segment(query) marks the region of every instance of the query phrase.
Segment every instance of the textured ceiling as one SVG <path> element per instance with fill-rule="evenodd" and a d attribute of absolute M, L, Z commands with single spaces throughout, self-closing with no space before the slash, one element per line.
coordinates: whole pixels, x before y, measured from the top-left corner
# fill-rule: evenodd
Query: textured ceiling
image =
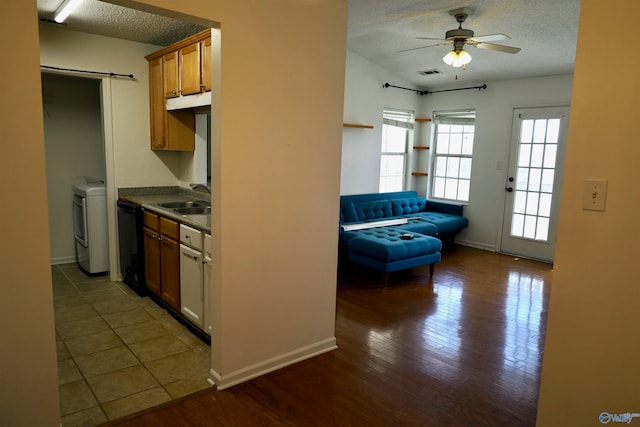
<path fill-rule="evenodd" d="M 67 18 L 63 24 L 52 23 L 55 12 L 63 0 L 37 0 L 38 14 L 40 20 L 71 30 L 107 36 L 161 46 L 166 46 L 206 29 L 204 27 L 194 24 L 123 7 L 109 3 L 96 0 L 84 0 L 72 14 Z"/>
<path fill-rule="evenodd" d="M 478 83 L 493 80 L 572 73 L 574 64 L 580 4 L 578 0 L 423 0 L 349 0 L 349 25 L 348 46 L 350 50 L 395 73 L 421 88 L 430 88 L 446 86 L 459 86 L 461 82 Z M 474 31 L 476 36 L 499 33 L 509 35 L 512 39 L 496 43 L 522 48 L 518 54 L 509 54 L 466 46 L 473 59 L 464 70 L 445 65 L 441 58 L 451 49 L 447 46 L 438 46 L 404 52 L 399 51 L 438 43 L 437 41 L 419 40 L 415 37 L 444 38 L 445 31 L 458 27 L 455 18 L 449 15 L 448 10 L 467 7 L 472 10 L 463 27 Z M 422 76 L 417 72 L 436 68 L 441 74 Z"/>
<path fill-rule="evenodd" d="M 422 89 L 431 89 L 487 82 L 497 80 L 569 73 L 573 71 L 579 14 L 580 0 L 349 0 L 348 49 L 389 70 Z M 65 27 L 72 30 L 103 35 L 162 46 L 167 45 L 202 30 L 200 26 L 125 8 L 97 0 L 85 0 L 65 22 Z M 402 50 L 437 44 L 437 41 L 419 40 L 415 37 L 444 38 L 445 32 L 459 25 L 447 11 L 466 6 L 472 11 L 462 28 L 474 30 L 476 36 L 499 33 L 508 34 L 512 39 L 497 43 L 522 48 L 516 55 L 471 47 L 466 48 L 474 59 L 464 70 L 447 66 L 441 59 L 451 49 L 447 46 L 437 46 L 403 52 Z M 40 20 L 53 20 L 53 15 L 62 0 L 37 0 Z M 422 76 L 419 71 L 437 69 L 441 74 Z"/>

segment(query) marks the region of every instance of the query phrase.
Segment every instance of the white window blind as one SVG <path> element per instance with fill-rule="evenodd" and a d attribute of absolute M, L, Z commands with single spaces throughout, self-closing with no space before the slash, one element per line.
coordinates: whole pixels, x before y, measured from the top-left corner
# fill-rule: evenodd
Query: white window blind
<path fill-rule="evenodd" d="M 379 189 L 380 192 L 400 191 L 404 189 L 405 181 L 408 143 L 413 127 L 413 119 L 414 115 L 412 111 L 389 109 L 383 109 L 383 117 Z"/>

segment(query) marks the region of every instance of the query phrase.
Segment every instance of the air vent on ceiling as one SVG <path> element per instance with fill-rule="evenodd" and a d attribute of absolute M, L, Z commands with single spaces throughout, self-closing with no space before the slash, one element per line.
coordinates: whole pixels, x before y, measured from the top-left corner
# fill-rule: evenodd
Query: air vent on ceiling
<path fill-rule="evenodd" d="M 437 69 L 430 69 L 426 70 L 418 71 L 418 74 L 426 76 L 429 75 L 440 74 L 441 72 Z"/>

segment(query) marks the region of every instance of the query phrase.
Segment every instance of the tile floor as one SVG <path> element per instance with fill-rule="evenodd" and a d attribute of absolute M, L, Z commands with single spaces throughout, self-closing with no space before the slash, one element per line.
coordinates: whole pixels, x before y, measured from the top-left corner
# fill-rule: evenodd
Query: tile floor
<path fill-rule="evenodd" d="M 110 281 L 107 276 L 91 277 L 86 275 L 73 263 L 52 266 L 60 398 L 60 407 L 63 426 L 95 426 L 204 389 L 210 386 L 207 380 L 210 366 L 210 347 L 194 335 L 167 312 L 147 297 L 140 297 L 124 283 Z"/>

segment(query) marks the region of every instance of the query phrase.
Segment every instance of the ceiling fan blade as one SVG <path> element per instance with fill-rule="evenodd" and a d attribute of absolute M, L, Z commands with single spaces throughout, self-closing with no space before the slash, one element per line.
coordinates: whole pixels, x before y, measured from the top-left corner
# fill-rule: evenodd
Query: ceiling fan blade
<path fill-rule="evenodd" d="M 432 45 L 424 46 L 413 48 L 406 49 L 398 51 L 397 53 L 401 53 L 411 51 L 423 49 L 427 48 L 432 47 L 442 46 L 449 45 L 449 43 L 443 43 L 439 44 L 436 44 Z"/>
<path fill-rule="evenodd" d="M 521 48 L 514 47 L 489 43 L 479 43 L 481 42 L 473 44 L 475 47 L 485 49 L 497 51 L 505 53 L 515 54 L 520 52 Z"/>
<path fill-rule="evenodd" d="M 497 34 L 492 34 L 479 36 L 475 36 L 469 39 L 469 40 L 477 42 L 490 42 L 506 40 L 510 39 L 510 37 L 509 36 L 504 34 L 499 33 Z"/>
<path fill-rule="evenodd" d="M 431 40 L 440 41 L 444 42 L 445 40 L 441 38 L 437 38 L 423 37 L 416 37 L 416 39 L 427 40 Z"/>

